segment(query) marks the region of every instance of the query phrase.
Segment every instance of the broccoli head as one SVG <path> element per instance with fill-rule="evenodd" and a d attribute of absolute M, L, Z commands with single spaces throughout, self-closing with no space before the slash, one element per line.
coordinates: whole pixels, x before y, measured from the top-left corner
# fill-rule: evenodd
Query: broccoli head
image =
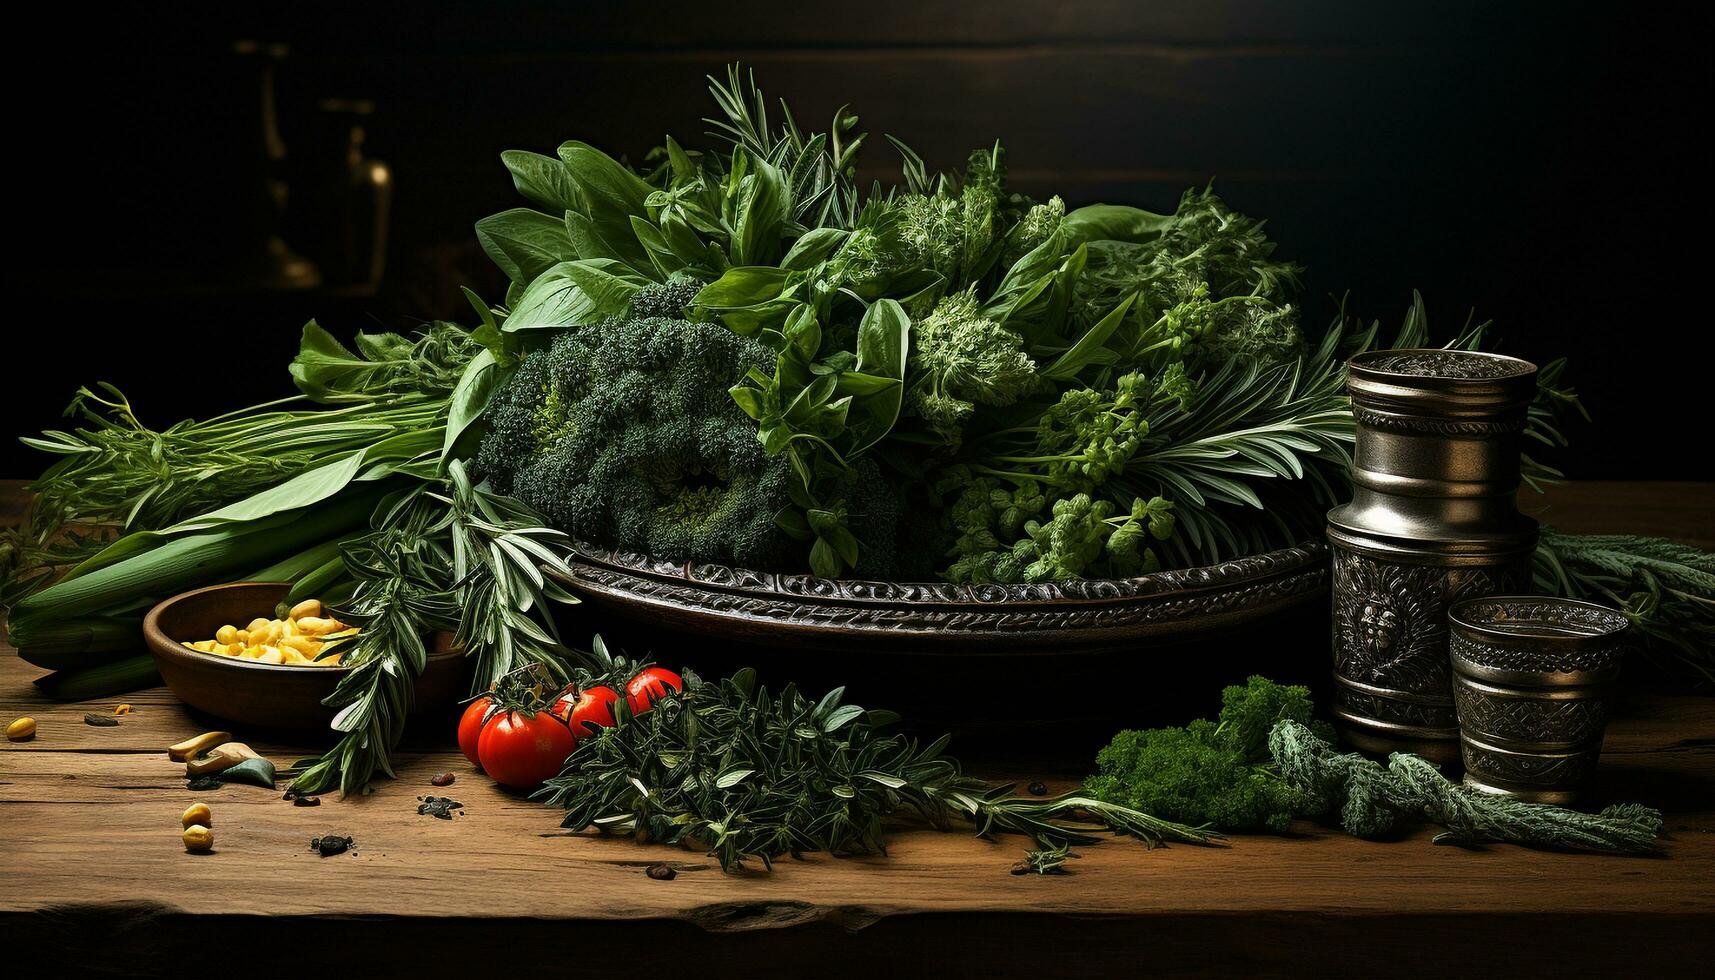
<path fill-rule="evenodd" d="M 652 283 L 636 292 L 631 299 L 629 309 L 631 317 L 637 319 L 660 318 L 681 319 L 703 287 L 703 283 L 689 276 L 675 275 L 662 283 Z"/>
<path fill-rule="evenodd" d="M 784 542 L 774 517 L 788 501 L 789 463 L 764 453 L 753 424 L 728 395 L 728 388 L 750 368 L 770 365 L 774 357 L 760 345 L 717 325 L 651 316 L 606 322 L 567 329 L 548 349 L 530 354 L 491 403 L 490 430 L 476 462 L 499 491 L 514 494 L 577 539 L 673 559 L 772 567 L 780 562 Z"/>

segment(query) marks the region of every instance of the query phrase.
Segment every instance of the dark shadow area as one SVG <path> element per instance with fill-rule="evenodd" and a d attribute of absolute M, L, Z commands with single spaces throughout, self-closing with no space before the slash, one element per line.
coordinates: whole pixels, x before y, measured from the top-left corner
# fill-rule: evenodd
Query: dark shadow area
<path fill-rule="evenodd" d="M 8 398 L 8 435 L 50 427 L 79 384 L 114 381 L 155 427 L 291 393 L 285 369 L 303 321 L 315 316 L 339 333 L 471 314 L 459 286 L 498 300 L 503 282 L 474 242 L 472 221 L 518 202 L 497 156 L 508 147 L 546 151 L 574 137 L 640 164 L 667 133 L 704 145 L 705 75 L 743 60 L 769 95 L 788 98 L 801 125 L 818 129 L 847 101 L 871 134 L 860 176 L 892 182 L 899 162 L 881 134 L 898 135 L 937 169 L 959 169 L 970 149 L 1004 141 L 1014 190 L 1170 210 L 1183 190 L 1210 181 L 1239 209 L 1268 218 L 1282 254 L 1307 265 L 1302 303 L 1308 324 L 1326 323 L 1345 293 L 1351 311 L 1395 323 L 1421 288 L 1439 332 L 1450 333 L 1471 311 L 1495 320 L 1509 350 L 1540 360 L 1565 355 L 1597 422 L 1573 427 L 1576 451 L 1558 460 L 1577 478 L 1688 478 L 1710 475 L 1704 454 L 1687 452 L 1677 422 L 1702 415 L 1697 346 L 1708 208 L 1709 9 L 1570 3 L 1397 5 L 1354 2 L 1032 3 L 753 3 L 736 10 L 666 0 L 655 4 L 171 5 L 83 14 L 56 10 L 7 68 L 21 172 L 12 200 L 14 315 L 6 360 L 18 389 Z M 0 452 L 0 475 L 33 475 L 43 461 L 8 438 Z"/>

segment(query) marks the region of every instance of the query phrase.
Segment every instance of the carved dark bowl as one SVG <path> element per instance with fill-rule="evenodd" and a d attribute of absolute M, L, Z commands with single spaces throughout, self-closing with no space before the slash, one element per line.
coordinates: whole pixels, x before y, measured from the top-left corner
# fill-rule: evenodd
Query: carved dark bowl
<path fill-rule="evenodd" d="M 960 585 L 943 582 L 896 582 L 825 579 L 807 575 L 767 573 L 716 565 L 663 561 L 645 555 L 580 546 L 562 583 L 597 610 L 645 625 L 737 644 L 814 649 L 865 650 L 918 654 L 1030 655 L 1135 651 L 1140 645 L 1170 642 L 1237 625 L 1323 596 L 1330 576 L 1326 545 L 1312 543 L 1203 567 L 1158 572 L 1133 578 L 1011 585 Z"/>

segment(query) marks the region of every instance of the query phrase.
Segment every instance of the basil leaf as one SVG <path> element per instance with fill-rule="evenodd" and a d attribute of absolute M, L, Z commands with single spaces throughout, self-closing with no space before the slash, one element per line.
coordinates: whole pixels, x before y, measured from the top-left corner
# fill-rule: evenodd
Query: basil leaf
<path fill-rule="evenodd" d="M 523 196 L 552 213 L 562 213 L 569 210 L 580 210 L 584 207 L 576 184 L 562 162 L 555 158 L 522 150 L 508 150 L 501 154 L 502 161 L 512 175 L 515 187 Z"/>
<path fill-rule="evenodd" d="M 553 265 L 578 257 L 563 221 L 532 209 L 516 208 L 478 220 L 475 227 L 478 241 L 491 260 L 515 282 L 530 283 Z"/>
<path fill-rule="evenodd" d="M 1102 240 L 1142 243 L 1152 240 L 1174 225 L 1177 216 L 1157 214 L 1134 207 L 1096 204 L 1074 210 L 1066 215 L 1061 225 L 1071 240 L 1066 244 L 1078 244 Z"/>

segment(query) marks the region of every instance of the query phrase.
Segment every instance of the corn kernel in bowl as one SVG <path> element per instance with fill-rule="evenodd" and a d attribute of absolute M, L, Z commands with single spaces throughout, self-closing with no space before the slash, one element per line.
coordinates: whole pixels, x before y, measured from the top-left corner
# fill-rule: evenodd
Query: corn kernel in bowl
<path fill-rule="evenodd" d="M 329 643 L 359 634 L 360 629 L 325 615 L 322 603 L 314 599 L 303 601 L 292 607 L 286 619 L 255 618 L 244 629 L 231 624 L 223 625 L 212 639 L 181 642 L 184 647 L 195 651 L 265 663 L 312 667 L 338 666 L 343 652 L 335 652 L 321 658 L 321 651 Z"/>

